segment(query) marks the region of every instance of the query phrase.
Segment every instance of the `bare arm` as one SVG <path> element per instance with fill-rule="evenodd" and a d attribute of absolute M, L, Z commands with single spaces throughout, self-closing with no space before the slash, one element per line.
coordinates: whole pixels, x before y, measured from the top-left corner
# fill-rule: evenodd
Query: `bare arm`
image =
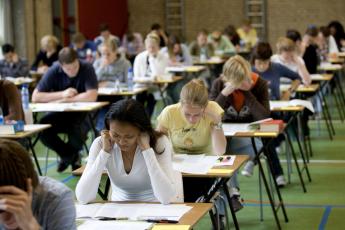
<path fill-rule="evenodd" d="M 37 103 L 43 102 L 42 103 L 55 101 L 60 100 L 63 98 L 63 92 L 65 91 L 51 92 L 39 92 L 36 87 L 32 95 L 32 102 Z"/>
<path fill-rule="evenodd" d="M 97 94 L 97 89 L 92 89 L 88 90 L 86 92 L 80 93 L 72 97 L 66 99 L 66 102 L 89 102 L 96 101 L 98 93 Z"/>
<path fill-rule="evenodd" d="M 281 96 L 281 100 L 289 100 L 291 95 L 291 93 L 292 93 L 297 89 L 301 82 L 300 80 L 295 80 L 291 82 L 291 85 L 288 91 L 283 92 Z"/>

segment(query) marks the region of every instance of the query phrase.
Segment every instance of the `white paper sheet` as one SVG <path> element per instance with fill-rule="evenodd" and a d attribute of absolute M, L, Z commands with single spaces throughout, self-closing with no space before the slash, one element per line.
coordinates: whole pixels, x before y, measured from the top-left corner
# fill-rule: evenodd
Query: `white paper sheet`
<path fill-rule="evenodd" d="M 226 123 L 222 125 L 222 126 L 224 133 L 225 136 L 233 136 L 238 132 L 246 132 L 255 130 L 259 128 L 259 124 L 264 122 L 267 121 L 272 120 L 272 118 L 266 118 L 268 119 L 264 119 L 257 121 L 249 123 Z"/>
<path fill-rule="evenodd" d="M 314 113 L 314 109 L 313 105 L 310 101 L 306 100 L 295 99 L 288 101 L 270 101 L 270 108 L 271 110 L 275 108 L 285 107 L 294 106 L 302 106 L 306 108 L 312 112 Z"/>
<path fill-rule="evenodd" d="M 74 111 L 82 110 L 86 110 L 98 106 L 99 102 L 76 102 L 72 103 L 38 103 L 30 104 L 30 108 L 31 108 L 33 112 L 52 112 L 67 111 L 76 110 Z"/>
<path fill-rule="evenodd" d="M 77 228 L 79 229 L 77 230 L 93 230 L 97 229 L 108 230 L 142 230 L 151 229 L 151 228 L 153 224 L 141 221 L 134 222 L 132 221 L 102 221 L 90 220 L 85 222 Z"/>
<path fill-rule="evenodd" d="M 203 154 L 197 155 L 177 154 L 175 156 L 174 154 L 173 164 L 173 168 L 178 171 L 185 173 L 196 174 L 207 174 L 208 171 L 213 167 L 216 162 L 218 158 L 218 156 L 206 156 Z"/>
<path fill-rule="evenodd" d="M 137 204 L 132 204 L 104 203 L 104 204 L 95 203 L 97 204 L 80 205 L 76 203 L 77 218 L 95 218 L 95 219 L 104 217 L 117 218 L 127 218 L 130 220 L 156 219 L 165 219 L 174 220 L 178 221 L 183 215 L 189 211 L 192 207 L 182 204 L 173 204 L 169 205 L 155 204 Z"/>
<path fill-rule="evenodd" d="M 321 80 L 325 77 L 323 75 L 319 74 L 310 74 L 312 80 Z"/>

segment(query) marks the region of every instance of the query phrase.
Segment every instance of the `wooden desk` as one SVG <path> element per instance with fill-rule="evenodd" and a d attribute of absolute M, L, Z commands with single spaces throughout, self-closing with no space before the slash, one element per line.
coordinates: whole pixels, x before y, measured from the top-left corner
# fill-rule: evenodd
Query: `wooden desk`
<path fill-rule="evenodd" d="M 203 71 L 207 68 L 205 66 L 199 65 L 201 66 L 195 65 L 191 66 L 174 66 L 168 67 L 165 69 L 169 72 L 176 73 L 198 73 Z"/>
<path fill-rule="evenodd" d="M 36 79 L 31 78 L 27 77 L 17 77 L 19 78 L 6 77 L 5 79 L 13 83 L 17 86 L 21 86 L 25 84 L 29 85 L 37 81 L 36 80 Z"/>
<path fill-rule="evenodd" d="M 333 74 L 311 74 L 311 80 L 316 82 L 323 81 L 331 81 L 333 78 Z"/>
<path fill-rule="evenodd" d="M 161 97 L 166 107 L 168 104 L 165 97 L 164 96 L 164 92 L 165 88 L 164 85 L 167 84 L 171 84 L 179 81 L 183 79 L 183 77 L 179 76 L 174 76 L 170 79 L 158 78 L 153 81 L 148 81 L 136 80 L 135 83 L 148 84 L 154 84 L 158 86 L 158 89 Z"/>
<path fill-rule="evenodd" d="M 97 110 L 109 104 L 109 102 L 73 102 L 71 103 L 31 103 L 30 106 L 33 112 L 83 112 L 89 112 Z"/>
<path fill-rule="evenodd" d="M 147 88 L 143 87 L 145 88 L 134 88 L 133 91 L 116 91 L 115 89 L 111 88 L 99 88 L 98 91 L 98 95 L 101 96 L 122 96 L 127 97 L 136 95 L 141 93 L 147 91 Z"/>
<path fill-rule="evenodd" d="M 320 88 L 319 84 L 312 84 L 308 86 L 300 85 L 296 90 L 297 93 L 314 93 Z"/>
<path fill-rule="evenodd" d="M 321 71 L 332 71 L 330 72 L 341 70 L 343 68 L 342 65 L 338 64 L 335 64 L 328 63 L 318 66 L 318 70 Z"/>
<path fill-rule="evenodd" d="M 211 58 L 205 61 L 195 60 L 193 63 L 193 65 L 220 65 L 224 64 L 227 59 L 219 58 Z"/>
<path fill-rule="evenodd" d="M 26 125 L 24 126 L 24 130 L 23 132 L 19 132 L 15 134 L 10 134 L 4 135 L 6 134 L 0 134 L 0 138 L 13 139 L 13 140 L 26 139 L 28 140 L 28 144 L 27 148 L 30 149 L 33 155 L 34 159 L 39 175 L 42 175 L 42 173 L 37 157 L 34 147 L 37 142 L 38 138 L 37 139 L 36 141 L 32 142 L 31 137 L 36 134 L 38 134 L 42 131 L 47 129 L 51 127 L 51 125 L 49 124 L 32 124 L 30 125 Z"/>

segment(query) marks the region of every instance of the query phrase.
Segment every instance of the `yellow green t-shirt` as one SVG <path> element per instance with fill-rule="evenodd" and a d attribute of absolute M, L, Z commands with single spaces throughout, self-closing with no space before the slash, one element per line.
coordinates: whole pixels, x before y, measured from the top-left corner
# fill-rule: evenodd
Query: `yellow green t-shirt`
<path fill-rule="evenodd" d="M 167 129 L 168 129 L 168 134 L 171 140 L 175 153 L 201 154 L 202 153 L 208 154 L 212 154 L 212 143 L 211 138 L 212 120 L 208 117 L 202 117 L 198 123 L 194 124 L 190 124 L 186 119 L 182 112 L 181 104 L 178 103 L 173 105 L 167 106 L 161 113 L 158 118 L 158 124 Z M 216 102 L 210 101 L 208 104 L 212 110 L 216 111 L 216 112 L 221 115 L 225 112 Z"/>

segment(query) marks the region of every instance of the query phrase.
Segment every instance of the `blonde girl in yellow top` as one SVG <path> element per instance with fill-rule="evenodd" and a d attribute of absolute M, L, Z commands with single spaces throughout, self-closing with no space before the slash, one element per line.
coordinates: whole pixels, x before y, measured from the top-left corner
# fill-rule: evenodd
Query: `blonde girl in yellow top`
<path fill-rule="evenodd" d="M 208 91 L 204 84 L 201 80 L 194 79 L 185 85 L 182 89 L 180 95 L 180 102 L 166 107 L 158 117 L 158 130 L 166 134 L 170 137 L 175 153 L 199 154 L 220 155 L 224 154 L 226 147 L 226 139 L 223 131 L 221 122 L 224 111 L 216 102 L 208 100 Z M 193 202 L 201 195 L 208 191 L 213 182 L 213 179 L 208 181 L 204 179 L 190 178 L 188 182 L 184 179 L 185 202 Z"/>

